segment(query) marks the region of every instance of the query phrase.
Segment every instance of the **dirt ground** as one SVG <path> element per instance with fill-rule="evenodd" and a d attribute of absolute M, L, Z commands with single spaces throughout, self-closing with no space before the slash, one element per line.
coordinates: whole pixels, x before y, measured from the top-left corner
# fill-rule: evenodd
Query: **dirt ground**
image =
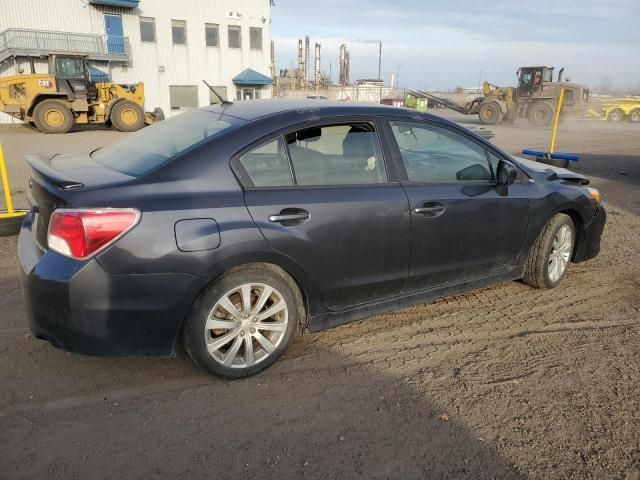
<path fill-rule="evenodd" d="M 640 265 L 640 127 L 583 122 L 563 125 L 558 149 L 583 154 L 583 159 L 574 168 L 595 176 L 592 182 L 602 190 L 609 215 L 599 258 L 571 267 L 566 280 L 555 290 L 538 290 L 513 282 L 297 338 L 283 359 L 257 377 L 229 382 L 207 376 L 183 358 L 91 358 L 63 352 L 29 336 L 17 277 L 16 238 L 0 238 L 0 479 L 207 478 L 377 478 L 640 479 Z M 120 135 L 109 131 L 83 131 L 61 136 L 46 136 L 21 128 L 4 128 L 0 131 L 18 204 L 24 201 L 23 190 L 28 172 L 20 155 L 27 151 L 61 151 L 90 150 Z M 522 125 L 495 127 L 495 143 L 516 154 L 522 148 L 544 148 L 548 142 L 549 130 L 531 130 Z"/>

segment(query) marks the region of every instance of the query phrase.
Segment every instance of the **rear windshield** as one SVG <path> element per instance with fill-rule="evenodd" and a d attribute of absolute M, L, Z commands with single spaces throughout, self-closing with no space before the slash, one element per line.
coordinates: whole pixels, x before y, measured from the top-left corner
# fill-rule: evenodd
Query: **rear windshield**
<path fill-rule="evenodd" d="M 111 144 L 94 151 L 91 156 L 95 161 L 107 167 L 132 176 L 139 176 L 156 168 L 168 162 L 174 157 L 206 139 L 214 137 L 226 129 L 241 121 L 232 117 L 222 116 L 218 113 L 202 110 L 194 110 L 157 123 L 131 134 Z"/>

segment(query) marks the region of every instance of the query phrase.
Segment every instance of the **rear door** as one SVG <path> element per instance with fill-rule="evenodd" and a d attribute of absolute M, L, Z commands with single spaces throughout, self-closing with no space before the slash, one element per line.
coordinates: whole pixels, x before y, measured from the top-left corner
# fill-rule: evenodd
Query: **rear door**
<path fill-rule="evenodd" d="M 318 283 L 328 307 L 337 309 L 376 300 L 400 293 L 407 278 L 410 246 L 410 222 L 407 197 L 384 156 L 376 124 L 371 118 L 354 121 L 336 120 L 285 131 L 245 151 L 234 160 L 234 168 L 245 185 L 245 200 L 252 217 L 272 247 L 296 261 Z"/>
<path fill-rule="evenodd" d="M 501 158 L 472 137 L 453 127 L 411 120 L 389 121 L 390 132 L 398 147 L 395 153 L 404 169 L 403 184 L 409 198 L 412 222 L 413 240 L 409 278 L 407 288 L 415 290 L 452 284 L 508 271 L 515 265 L 520 255 L 528 224 L 529 204 L 525 179 L 509 186 L 508 192 L 497 192 L 494 173 Z"/>

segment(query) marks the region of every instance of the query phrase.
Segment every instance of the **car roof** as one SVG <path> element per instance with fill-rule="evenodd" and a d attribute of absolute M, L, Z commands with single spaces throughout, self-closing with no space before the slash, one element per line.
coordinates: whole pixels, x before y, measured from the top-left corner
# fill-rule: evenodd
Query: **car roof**
<path fill-rule="evenodd" d="M 289 112 L 306 113 L 313 113 L 317 115 L 371 115 L 375 116 L 384 115 L 414 116 L 418 112 L 409 109 L 379 104 L 375 104 L 308 99 L 278 99 L 243 101 L 231 103 L 213 105 L 202 109 L 250 121 L 265 117 Z M 420 117 L 431 117 L 431 115 L 421 113 Z"/>

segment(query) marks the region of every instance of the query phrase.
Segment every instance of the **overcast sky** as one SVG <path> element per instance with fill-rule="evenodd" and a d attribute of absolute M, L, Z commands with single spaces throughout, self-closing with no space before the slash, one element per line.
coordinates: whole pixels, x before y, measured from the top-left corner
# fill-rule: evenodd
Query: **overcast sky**
<path fill-rule="evenodd" d="M 433 89 L 460 86 L 476 86 L 480 78 L 502 85 L 514 84 L 516 67 L 523 65 L 565 66 L 565 76 L 595 88 L 607 82 L 619 87 L 640 87 L 640 0 L 536 0 L 524 2 L 517 0 L 401 0 L 393 1 L 371 0 L 320 0 L 314 1 L 276 0 L 272 11 L 272 31 L 276 49 L 276 69 L 289 68 L 297 63 L 297 39 L 309 34 L 312 48 L 316 41 L 322 44 L 322 69 L 328 73 L 331 62 L 333 81 L 337 79 L 339 44 L 346 43 L 351 53 L 351 78 L 377 78 L 378 48 L 375 44 L 359 43 L 355 40 L 379 40 L 383 41 L 382 62 L 382 77 L 388 82 L 391 72 L 399 72 L 400 87 Z"/>

